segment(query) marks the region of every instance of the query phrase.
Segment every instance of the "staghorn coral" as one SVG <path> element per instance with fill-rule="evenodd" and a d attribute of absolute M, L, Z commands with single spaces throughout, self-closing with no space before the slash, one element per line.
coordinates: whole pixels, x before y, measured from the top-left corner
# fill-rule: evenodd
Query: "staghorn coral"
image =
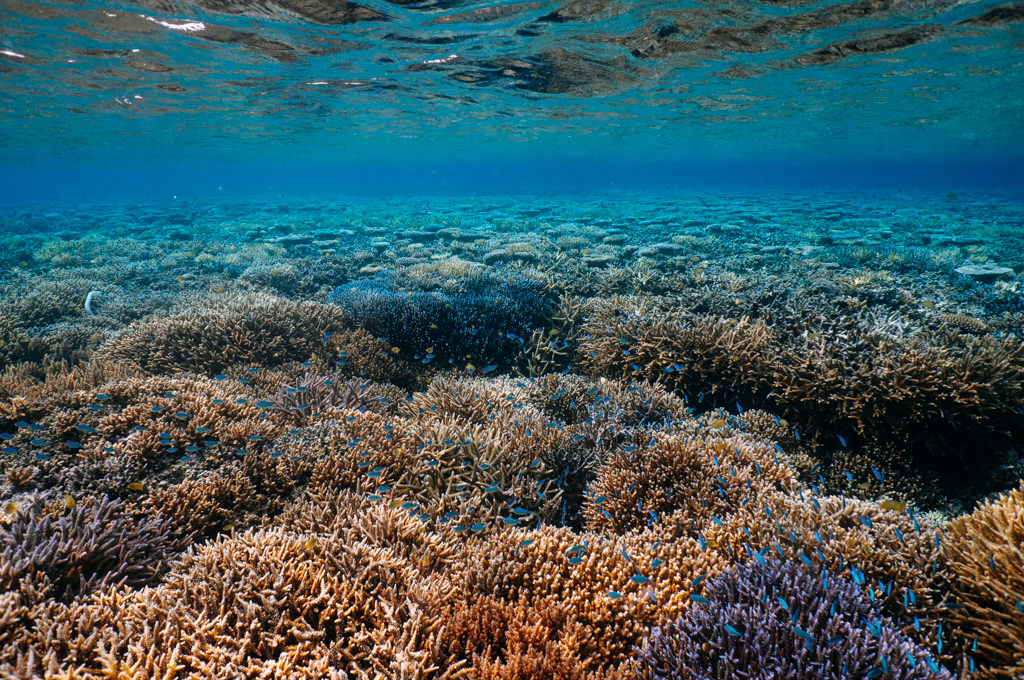
<path fill-rule="evenodd" d="M 537 377 L 568 369 L 572 356 L 572 350 L 583 334 L 582 323 L 585 306 L 584 299 L 563 291 L 558 299 L 554 310 L 551 315 L 551 327 L 535 329 L 523 343 L 520 360 L 521 369 L 527 376 Z"/>
<path fill-rule="evenodd" d="M 169 316 L 154 316 L 135 323 L 103 345 L 99 355 L 111 360 L 131 363 L 150 373 L 186 371 L 210 375 L 220 373 L 234 364 L 277 365 L 289 360 L 306 361 L 329 334 L 343 330 L 347 327 L 345 316 L 337 307 L 309 302 L 294 302 L 266 294 L 227 296 L 185 309 Z"/>
<path fill-rule="evenodd" d="M 240 461 L 231 460 L 214 469 L 209 469 L 205 466 L 192 468 L 186 471 L 187 476 L 178 483 L 167 486 L 156 486 L 147 490 L 143 505 L 168 518 L 177 532 L 190 537 L 210 537 L 238 526 L 254 523 L 256 517 L 276 514 L 282 509 L 293 490 L 304 485 L 311 475 L 313 463 L 305 457 L 286 457 L 265 452 L 247 451 Z"/>
<path fill-rule="evenodd" d="M 932 649 L 937 649 L 940 634 L 933 613 L 942 598 L 938 569 L 940 552 L 936 529 L 925 519 L 886 509 L 877 503 L 833 496 L 818 497 L 801 491 L 796 494 L 770 494 L 736 509 L 721 523 L 708 524 L 701 538 L 724 559 L 737 563 L 756 561 L 774 553 L 783 558 L 823 568 L 836 575 L 847 574 L 879 601 L 884 613 L 902 626 L 904 632 L 917 642 Z M 685 532 L 690 524 L 685 516 L 671 515 L 663 521 L 661 531 L 670 536 Z"/>
<path fill-rule="evenodd" d="M 54 599 L 65 601 L 115 583 L 136 587 L 154 582 L 167 569 L 169 560 L 182 549 L 183 544 L 173 533 L 170 523 L 160 515 L 135 513 L 116 500 L 100 497 L 65 502 L 63 510 L 48 510 L 29 503 L 16 511 L 9 524 L 0 525 L 0 591 L 16 591 L 23 579 L 45 580 L 47 594 Z"/>
<path fill-rule="evenodd" d="M 730 319 L 694 314 L 662 301 L 615 298 L 594 303 L 578 353 L 579 361 L 591 375 L 640 377 L 664 382 L 687 395 L 736 396 L 771 407 L 779 407 L 806 432 L 821 432 L 820 422 L 863 435 L 901 433 L 914 436 L 914 443 L 927 451 L 955 450 L 980 436 L 997 442 L 1021 428 L 1016 409 L 1024 394 L 1024 341 L 1016 336 L 924 335 L 903 337 L 879 318 L 873 327 L 843 319 L 791 331 L 746 318 Z"/>
<path fill-rule="evenodd" d="M 694 536 L 712 521 L 719 522 L 734 510 L 771 493 L 795 488 L 796 472 L 787 465 L 779 462 L 773 446 L 741 436 L 691 435 L 655 433 L 639 433 L 630 444 L 613 452 L 599 470 L 584 511 L 589 528 L 621 533 L 653 523 L 661 516 L 679 511 L 678 520 L 690 522 L 689 535 Z"/>
<path fill-rule="evenodd" d="M 100 460 L 110 454 L 136 456 L 148 460 L 163 457 L 169 447 L 192 454 L 222 445 L 241 448 L 286 432 L 289 426 L 288 417 L 260 406 L 258 398 L 249 387 L 241 382 L 195 376 L 166 377 L 155 376 L 115 381 L 101 386 L 102 400 L 95 394 L 80 393 L 75 396 L 81 423 L 69 418 L 66 431 L 54 434 L 82 438 L 82 455 Z M 95 433 L 71 432 L 71 426 L 88 425 Z M 98 411 L 91 409 L 94 403 L 103 407 Z"/>
<path fill-rule="evenodd" d="M 593 659 L 594 667 L 604 669 L 624 663 L 634 645 L 645 636 L 649 626 L 683 612 L 697 576 L 723 570 L 728 564 L 711 551 L 702 551 L 696 541 L 685 537 L 669 539 L 645 530 L 622 538 L 588 532 L 579 534 L 564 528 L 546 526 L 530 531 L 506 530 L 492 534 L 486 540 L 467 543 L 463 567 L 457 571 L 467 599 L 484 596 L 534 605 L 556 598 L 584 628 L 575 638 L 577 647 L 573 648 L 581 658 Z"/>
<path fill-rule="evenodd" d="M 471 604 L 463 602 L 445 613 L 446 623 L 439 643 L 456 658 L 467 658 L 473 660 L 468 677 L 484 680 L 525 680 L 529 678 L 565 678 L 569 680 L 592 680 L 625 678 L 626 674 L 615 669 L 600 672 L 592 669 L 593 661 L 576 648 L 575 640 L 583 631 L 564 606 L 553 600 L 527 606 L 521 603 L 512 604 L 484 596 Z"/>
<path fill-rule="evenodd" d="M 266 676 L 296 678 L 335 676 L 371 677 L 393 665 L 405 665 L 403 677 L 454 678 L 458 673 L 432 675 L 431 668 L 437 666 L 430 652 L 441 653 L 434 642 L 438 624 L 419 613 L 436 598 L 444 599 L 452 589 L 443 578 L 422 579 L 390 550 L 361 543 L 275 530 L 259 530 L 225 538 L 187 553 L 158 587 L 132 592 L 102 591 L 75 606 L 58 620 L 56 628 L 63 631 L 64 667 L 79 667 L 84 677 L 97 678 L 119 673 L 158 678 L 173 670 L 175 677 L 194 679 Z"/>
<path fill-rule="evenodd" d="M 482 273 L 477 275 L 447 279 L 434 291 L 402 289 L 394 276 L 380 276 L 372 280 L 362 280 L 339 286 L 329 298 L 359 327 L 364 328 L 427 363 L 437 356 L 439 363 L 470 360 L 480 362 L 503 361 L 522 341 L 517 339 L 529 334 L 542 318 L 548 306 L 536 290 L 537 284 L 523 275 Z"/>
<path fill-rule="evenodd" d="M 1024 672 L 1024 553 L 1024 482 L 1017 488 L 980 505 L 971 513 L 954 520 L 943 537 L 943 554 L 953 594 L 953 604 L 949 610 L 954 633 L 962 646 L 978 663 L 978 672 L 971 677 L 1001 679 L 1020 678 Z"/>
<path fill-rule="evenodd" d="M 877 605 L 853 583 L 795 563 L 773 560 L 760 564 L 741 566 L 705 580 L 701 602 L 695 602 L 682 617 L 654 630 L 649 641 L 637 654 L 638 676 L 646 680 L 668 680 L 682 678 L 730 680 L 739 676 L 760 680 L 790 677 L 813 679 L 880 676 L 903 679 L 953 678 L 929 653 L 906 638 L 893 623 L 882 616 Z"/>
<path fill-rule="evenodd" d="M 530 385 L 523 381 L 509 378 L 484 379 L 453 376 L 440 376 L 432 381 L 425 391 L 414 393 L 403 410 L 408 416 L 429 415 L 437 418 L 450 417 L 472 424 L 489 424 L 499 422 L 529 421 L 542 422 L 541 414 L 529 404 Z"/>
<path fill-rule="evenodd" d="M 404 355 L 392 351 L 393 346 L 375 337 L 363 328 L 350 328 L 325 334 L 322 343 L 314 349 L 309 362 L 321 373 L 381 382 L 387 382 L 406 387 L 414 386 L 418 388 L 429 379 L 423 373 L 423 364 Z"/>
<path fill-rule="evenodd" d="M 373 546 L 389 549 L 410 563 L 418 571 L 423 574 L 442 572 L 461 559 L 463 542 L 457 538 L 455 533 L 433 530 L 425 523 L 404 509 L 373 501 L 346 490 L 334 491 L 326 490 L 305 495 L 291 504 L 271 523 L 275 526 L 285 527 L 290 531 L 309 534 L 334 536 L 340 540 L 361 541 Z"/>
<path fill-rule="evenodd" d="M 392 409 L 394 404 L 405 400 L 405 392 L 390 386 L 382 386 L 372 382 L 354 379 L 342 380 L 338 376 L 320 375 L 308 373 L 291 384 L 283 384 L 272 401 L 274 409 L 285 412 L 301 423 L 308 423 L 317 418 L 323 416 L 336 407 L 363 411 L 386 412 Z"/>

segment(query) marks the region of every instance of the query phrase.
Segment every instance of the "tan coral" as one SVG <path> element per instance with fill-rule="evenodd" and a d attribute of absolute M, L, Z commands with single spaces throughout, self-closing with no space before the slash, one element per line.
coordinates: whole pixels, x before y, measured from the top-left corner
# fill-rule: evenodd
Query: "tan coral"
<path fill-rule="evenodd" d="M 337 307 L 310 302 L 294 302 L 266 294 L 226 296 L 223 300 L 208 301 L 167 316 L 154 316 L 135 323 L 104 345 L 100 353 L 105 358 L 137 365 L 150 373 L 164 373 L 183 370 L 212 375 L 238 363 L 273 365 L 289 360 L 306 361 L 323 343 L 324 335 L 345 330 L 346 324 L 343 313 Z"/>
<path fill-rule="evenodd" d="M 647 442 L 638 442 L 616 451 L 599 470 L 584 510 L 590 528 L 622 533 L 657 521 L 663 515 L 681 510 L 694 531 L 699 531 L 715 517 L 718 522 L 736 509 L 770 492 L 795 489 L 797 473 L 783 461 L 779 460 L 773 446 L 741 435 L 728 437 L 706 431 L 696 436 L 654 433 Z"/>
<path fill-rule="evenodd" d="M 654 621 L 679 612 L 692 588 L 692 580 L 701 574 L 714 573 L 726 564 L 711 551 L 701 551 L 696 541 L 686 538 L 663 540 L 647 531 L 635 536 L 614 538 L 592 533 L 577 534 L 567 529 L 544 527 L 533 531 L 508 530 L 467 546 L 464 571 L 459 580 L 465 584 L 468 597 L 488 596 L 503 600 L 536 603 L 555 597 L 585 628 L 577 637 L 581 656 L 591 654 L 597 664 L 604 666 L 621 664 Z"/>
<path fill-rule="evenodd" d="M 1017 488 L 981 505 L 971 513 L 954 520 L 943 538 L 943 550 L 952 587 L 955 607 L 949 609 L 957 638 L 978 663 L 978 673 L 972 677 L 999 680 L 1024 677 L 1024 576 L 1024 481 Z M 971 646 L 976 639 L 977 651 L 971 651 Z"/>

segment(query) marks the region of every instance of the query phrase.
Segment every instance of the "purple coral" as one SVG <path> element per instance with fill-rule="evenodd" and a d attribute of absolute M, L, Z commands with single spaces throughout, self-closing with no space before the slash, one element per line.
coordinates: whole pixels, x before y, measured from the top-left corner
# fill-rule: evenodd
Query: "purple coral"
<path fill-rule="evenodd" d="M 772 561 L 740 566 L 707 581 L 702 595 L 694 596 L 695 602 L 685 615 L 653 631 L 645 647 L 638 651 L 637 660 L 641 675 L 649 680 L 722 680 L 742 677 L 750 680 L 872 678 L 903 680 L 953 678 L 928 652 L 912 642 L 891 621 L 882 617 L 878 605 L 853 583 L 790 562 Z"/>
<path fill-rule="evenodd" d="M 183 537 L 175 535 L 170 524 L 160 516 L 131 512 L 117 500 L 100 497 L 83 500 L 62 513 L 39 512 L 33 507 L 19 509 L 8 526 L 0 525 L 0 592 L 17 590 L 23 580 L 46 576 L 48 589 L 54 597 L 69 601 L 75 596 L 93 591 L 107 584 L 118 583 L 136 587 L 154 583 L 169 567 L 170 559 L 185 548 L 186 543 Z"/>

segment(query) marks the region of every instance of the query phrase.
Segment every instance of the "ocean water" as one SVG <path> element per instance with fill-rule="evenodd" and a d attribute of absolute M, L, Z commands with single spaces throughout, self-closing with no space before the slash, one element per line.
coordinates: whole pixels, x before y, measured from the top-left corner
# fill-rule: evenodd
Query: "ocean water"
<path fill-rule="evenodd" d="M 1024 678 L 1024 297 L 1024 6 L 1019 2 L 768 0 L 762 2 L 178 0 L 41 2 L 1 1 L 0 16 L 0 678 L 628 680 Z"/>

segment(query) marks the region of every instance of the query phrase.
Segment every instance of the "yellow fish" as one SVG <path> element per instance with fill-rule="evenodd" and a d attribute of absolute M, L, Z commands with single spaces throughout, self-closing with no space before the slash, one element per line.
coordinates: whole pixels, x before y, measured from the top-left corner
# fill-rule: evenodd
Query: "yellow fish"
<path fill-rule="evenodd" d="M 65 494 L 64 499 L 66 508 L 69 509 L 75 507 L 76 503 L 75 499 L 69 494 Z"/>
<path fill-rule="evenodd" d="M 901 513 L 906 512 L 907 507 L 906 503 L 890 499 L 885 499 L 879 503 L 880 507 L 885 510 Z"/>
<path fill-rule="evenodd" d="M 144 490 L 144 484 L 140 482 L 132 482 L 127 485 L 127 488 L 131 490 L 140 492 Z"/>
<path fill-rule="evenodd" d="M 720 418 L 715 420 L 710 423 L 710 427 L 716 429 L 723 427 L 727 423 L 726 419 Z"/>

